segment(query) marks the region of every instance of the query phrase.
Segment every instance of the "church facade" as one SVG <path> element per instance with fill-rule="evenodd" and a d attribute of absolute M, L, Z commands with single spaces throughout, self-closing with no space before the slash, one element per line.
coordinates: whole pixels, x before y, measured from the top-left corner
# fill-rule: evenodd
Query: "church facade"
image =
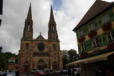
<path fill-rule="evenodd" d="M 48 25 L 48 39 L 45 39 L 41 34 L 35 39 L 33 39 L 33 22 L 32 18 L 31 5 L 30 5 L 27 17 L 25 21 L 25 25 L 23 33 L 23 38 L 22 36 L 21 43 L 18 58 L 18 63 L 20 68 L 18 69 L 22 72 L 27 71 L 32 71 L 34 69 L 39 69 L 43 70 L 45 69 L 56 70 L 61 69 L 63 68 L 62 59 L 61 53 L 60 50 L 60 42 L 58 38 L 58 35 L 56 27 L 56 23 L 54 19 L 53 10 L 51 6 L 50 19 Z"/>

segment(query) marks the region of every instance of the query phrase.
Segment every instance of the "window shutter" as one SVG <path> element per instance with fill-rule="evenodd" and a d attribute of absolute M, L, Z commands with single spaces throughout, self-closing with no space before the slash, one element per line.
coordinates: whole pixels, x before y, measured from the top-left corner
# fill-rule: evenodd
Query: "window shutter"
<path fill-rule="evenodd" d="M 88 33 L 88 26 L 84 26 L 86 27 L 83 27 L 83 31 L 84 35 L 87 35 Z"/>
<path fill-rule="evenodd" d="M 79 44 L 78 46 L 79 54 L 83 53 L 81 51 L 81 45 Z"/>
<path fill-rule="evenodd" d="M 92 40 L 88 40 L 88 42 L 87 40 L 85 44 L 86 46 L 86 51 L 87 51 L 91 50 L 91 46 L 92 48 L 91 44 L 92 46 L 91 41 Z"/>
<path fill-rule="evenodd" d="M 103 26 L 101 19 L 100 17 L 97 21 L 97 28 L 99 28 Z"/>
<path fill-rule="evenodd" d="M 103 46 L 102 40 L 102 36 L 100 35 L 99 34 L 98 39 L 99 46 Z"/>
<path fill-rule="evenodd" d="M 114 21 L 114 14 L 112 10 L 110 10 L 109 13 L 111 20 L 112 21 Z"/>
<path fill-rule="evenodd" d="M 76 33 L 77 38 L 79 38 L 79 32 Z"/>
<path fill-rule="evenodd" d="M 103 43 L 103 45 L 107 45 L 108 43 L 107 37 L 105 33 L 102 35 Z"/>

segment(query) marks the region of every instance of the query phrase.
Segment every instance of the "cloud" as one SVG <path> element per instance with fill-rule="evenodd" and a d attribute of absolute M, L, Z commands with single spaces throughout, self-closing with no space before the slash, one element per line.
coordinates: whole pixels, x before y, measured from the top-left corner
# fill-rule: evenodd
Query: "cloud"
<path fill-rule="evenodd" d="M 65 49 L 67 50 L 71 49 L 75 49 L 78 50 L 77 46 L 77 42 L 75 33 L 72 31 L 73 29 L 76 25 L 81 19 L 90 7 L 95 1 L 96 0 L 61 0 L 61 4 L 57 10 L 55 9 L 59 6 L 56 4 L 56 0 L 54 3 L 52 1 L 54 0 L 31 0 L 32 8 L 32 12 L 34 25 L 34 38 L 36 38 L 40 33 L 40 31 L 47 40 L 48 24 L 50 12 L 50 5 L 53 3 L 55 19 L 57 24 L 57 29 L 60 41 L 61 50 Z M 29 6 L 30 4 L 30 0 L 4 0 L 4 6 L 2 20 L 2 26 L 0 28 L 0 45 L 3 46 L 3 50 L 4 52 L 9 51 L 14 53 L 18 53 L 20 46 L 20 41 L 22 37 L 23 34 L 24 24 L 28 11 Z"/>

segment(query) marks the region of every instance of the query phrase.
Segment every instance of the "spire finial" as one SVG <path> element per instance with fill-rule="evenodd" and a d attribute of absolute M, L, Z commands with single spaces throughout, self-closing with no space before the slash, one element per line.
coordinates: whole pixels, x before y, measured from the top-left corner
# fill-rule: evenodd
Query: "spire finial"
<path fill-rule="evenodd" d="M 31 2 L 29 8 L 28 12 L 27 19 L 32 19 L 32 15 L 31 6 Z"/>

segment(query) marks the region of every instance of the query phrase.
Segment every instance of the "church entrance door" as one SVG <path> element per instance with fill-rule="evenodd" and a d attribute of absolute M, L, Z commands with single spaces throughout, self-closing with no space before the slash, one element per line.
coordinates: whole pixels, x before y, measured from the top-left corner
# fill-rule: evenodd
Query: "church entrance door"
<path fill-rule="evenodd" d="M 47 67 L 46 63 L 42 60 L 39 60 L 37 65 L 37 69 L 42 70 L 44 70 L 46 67 L 47 69 Z"/>
<path fill-rule="evenodd" d="M 28 62 L 25 62 L 24 67 L 24 72 L 29 72 L 30 71 L 29 64 Z"/>

